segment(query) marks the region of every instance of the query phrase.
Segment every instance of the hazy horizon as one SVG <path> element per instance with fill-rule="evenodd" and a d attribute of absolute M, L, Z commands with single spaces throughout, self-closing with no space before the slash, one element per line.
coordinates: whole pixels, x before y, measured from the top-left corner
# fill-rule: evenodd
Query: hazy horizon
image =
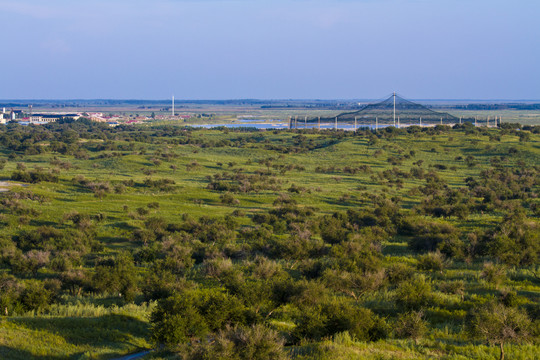
<path fill-rule="evenodd" d="M 258 1 L 236 0 L 82 1 L 52 0 L 44 4 L 38 0 L 0 1 L 5 30 L 0 37 L 5 51 L 0 60 L 2 79 L 0 83 L 0 99 L 25 100 L 139 99 L 144 100 L 164 100 L 173 95 L 180 100 L 268 99 L 285 100 L 331 99 L 336 100 L 375 100 L 395 90 L 409 99 L 432 101 L 536 101 L 540 98 L 540 31 L 536 18 L 540 11 L 540 1 L 520 0 L 511 3 L 503 0 L 441 0 L 436 2 L 425 0 L 294 0 Z"/>
<path fill-rule="evenodd" d="M 175 102 L 219 102 L 223 101 L 227 102 L 242 101 L 258 101 L 262 102 L 287 101 L 299 102 L 304 101 L 361 101 L 363 102 L 379 101 L 385 98 L 215 98 L 211 99 L 197 98 L 189 99 L 175 98 Z M 120 102 L 125 101 L 127 102 L 132 101 L 166 102 L 172 102 L 172 98 L 96 98 L 52 98 L 48 99 L 44 98 L 38 98 L 34 99 L 30 98 L 8 99 L 0 99 L 0 102 L 51 102 L 84 101 L 90 102 L 93 101 L 116 101 Z M 405 98 L 408 100 L 423 102 L 495 102 L 501 103 L 508 102 L 540 102 L 540 99 L 449 99 Z"/>

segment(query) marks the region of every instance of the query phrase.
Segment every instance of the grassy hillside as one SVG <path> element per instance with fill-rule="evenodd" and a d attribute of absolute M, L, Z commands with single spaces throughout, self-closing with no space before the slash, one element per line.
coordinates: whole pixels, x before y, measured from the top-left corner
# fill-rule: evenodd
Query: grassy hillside
<path fill-rule="evenodd" d="M 0 306 L 0 357 L 12 359 L 112 358 L 141 349 L 167 345 L 152 358 L 225 356 L 205 339 L 217 338 L 229 345 L 230 326 L 246 328 L 261 325 L 272 334 L 272 343 L 284 345 L 285 357 L 300 359 L 429 359 L 490 359 L 499 355 L 498 339 L 491 346 L 470 327 L 476 311 L 489 304 L 515 310 L 532 324 L 503 343 L 508 358 L 531 359 L 540 351 L 538 344 L 540 289 L 538 266 L 540 223 L 540 133 L 536 127 L 496 129 L 457 127 L 390 129 L 378 132 L 193 130 L 170 126 L 110 128 L 83 122 L 36 127 L 2 126 L 0 130 L 1 187 L 0 200 Z M 185 326 L 186 312 L 201 317 L 196 328 Z M 212 313 L 207 307 L 210 300 L 219 311 Z"/>

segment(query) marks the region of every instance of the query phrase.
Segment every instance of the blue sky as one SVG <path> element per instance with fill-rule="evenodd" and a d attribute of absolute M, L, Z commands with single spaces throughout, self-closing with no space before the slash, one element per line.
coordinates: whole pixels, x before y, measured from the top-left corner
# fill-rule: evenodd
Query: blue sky
<path fill-rule="evenodd" d="M 178 99 L 293 98 L 302 99 L 313 98 L 326 99 L 379 98 L 395 90 L 409 98 L 418 99 L 540 99 L 540 25 L 540 1 L 536 0 L 235 0 L 111 0 L 107 1 L 67 0 L 30 1 L 22 0 L 0 1 L 0 43 L 4 50 L 0 59 L 0 99 L 72 99 L 76 98 L 163 99 L 175 95 Z"/>

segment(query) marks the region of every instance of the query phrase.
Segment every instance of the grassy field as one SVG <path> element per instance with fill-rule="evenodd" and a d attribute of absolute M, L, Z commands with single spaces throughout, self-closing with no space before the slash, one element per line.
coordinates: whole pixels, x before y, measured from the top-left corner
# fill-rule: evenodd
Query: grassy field
<path fill-rule="evenodd" d="M 399 131 L 378 136 L 371 133 L 357 133 L 301 131 L 245 132 L 202 130 L 168 134 L 170 130 L 140 126 L 106 137 L 81 136 L 72 143 L 75 150 L 64 152 L 50 151 L 55 139 L 40 140 L 35 145 L 46 149 L 40 153 L 16 151 L 0 145 L 0 156 L 8 161 L 0 172 L 0 179 L 8 182 L 3 198 L 29 191 L 43 200 L 17 199 L 18 208 L 4 206 L 1 212 L 2 239 L 14 239 L 22 232 L 47 227 L 67 231 L 75 227 L 68 214 L 88 214 L 92 219 L 93 238 L 103 246 L 89 251 L 73 262 L 69 269 L 82 269 L 92 276 L 97 260 L 126 250 L 134 254 L 145 246 L 134 238 L 134 231 L 145 228 L 149 218 L 158 217 L 168 224 L 180 223 L 185 213 L 196 219 L 204 216 L 223 218 L 235 212 L 236 232 L 252 228 L 254 215 L 272 211 L 276 198 L 285 193 L 302 208 L 314 207 L 314 217 L 350 210 L 372 210 L 374 194 L 389 199 L 399 197 L 400 211 L 412 215 L 427 195 L 418 190 L 427 183 L 424 179 L 400 176 L 397 172 L 408 173 L 418 167 L 434 172 L 452 189 L 465 188 L 467 178 L 477 179 L 497 161 L 505 168 L 512 169 L 518 166 L 533 168 L 540 165 L 540 135 L 532 133 L 527 141 L 521 141 L 518 133 L 493 129 L 478 131 L 451 130 L 410 133 Z M 290 356 L 299 359 L 491 359 L 498 355 L 498 348 L 472 341 L 463 334 L 463 324 L 469 306 L 497 297 L 501 290 L 517 292 L 519 307 L 534 308 L 540 301 L 540 282 L 533 275 L 534 266 L 508 266 L 503 281 L 495 285 L 482 278 L 483 264 L 493 258 L 482 256 L 470 261 L 448 258 L 448 265 L 439 271 L 417 269 L 420 253 L 410 249 L 407 237 L 398 235 L 385 238 L 381 243 L 382 267 L 388 268 L 395 264 L 406 264 L 429 278 L 435 298 L 424 310 L 429 329 L 420 341 L 392 338 L 371 342 L 356 339 L 347 333 L 340 333 L 315 342 L 307 341 L 286 347 Z M 134 301 L 127 301 L 116 293 L 85 290 L 75 295 L 62 288 L 51 305 L 33 310 L 14 309 L 0 319 L 0 357 L 7 359 L 107 359 L 155 346 L 151 339 L 150 315 L 157 304 L 137 292 Z M 474 212 L 465 218 L 418 215 L 422 219 L 452 225 L 464 233 L 478 229 L 485 231 L 496 228 L 506 215 L 500 208 L 492 211 Z M 7 259 L 14 250 L 3 243 L 1 273 L 14 275 L 24 284 L 62 279 L 60 271 L 50 264 L 56 253 L 52 249 L 50 261 L 31 274 L 14 272 Z M 395 288 L 384 286 L 367 293 L 354 301 L 393 322 Z M 261 175 L 261 190 L 230 192 L 208 189 L 216 175 L 223 174 Z M 284 305 L 267 324 L 286 336 L 296 325 L 294 318 L 296 311 Z M 534 340 L 521 344 L 506 345 L 507 357 L 514 359 L 534 359 L 540 351 L 539 343 Z M 12 179 L 13 173 L 20 170 L 52 171 L 58 178 L 57 182 L 26 183 Z M 197 263 L 185 274 L 185 278 L 202 286 L 216 286 L 214 281 L 204 278 L 204 265 Z M 274 261 L 296 280 L 302 280 L 298 260 L 282 258 Z M 439 283 L 459 280 L 465 283 L 464 294 L 458 295 L 442 292 Z M 531 222 L 540 223 L 532 209 L 540 203 L 533 197 L 523 206 Z M 137 263 L 136 270 L 141 283 L 152 270 L 151 263 Z M 254 258 L 232 259 L 239 268 L 249 268 Z M 93 190 L 87 183 L 107 183 L 109 187 L 101 192 Z M 171 180 L 166 189 L 146 184 L 163 179 Z M 175 358 L 169 351 L 151 354 L 149 358 Z M 331 296 L 341 298 L 347 295 L 335 292 Z M 532 185 L 532 192 L 538 193 L 537 183 Z M 229 194 L 233 200 L 224 200 L 223 194 Z M 87 156 L 75 155 L 78 149 Z M 271 189 L 266 182 L 273 181 Z M 396 173 L 384 175 L 389 170 Z"/>

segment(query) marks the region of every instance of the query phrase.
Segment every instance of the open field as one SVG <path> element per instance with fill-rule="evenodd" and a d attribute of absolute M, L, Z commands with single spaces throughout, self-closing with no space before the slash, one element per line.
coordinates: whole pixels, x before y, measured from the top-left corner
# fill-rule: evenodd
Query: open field
<path fill-rule="evenodd" d="M 388 129 L 378 132 L 193 130 L 176 124 L 167 126 L 147 125 L 111 128 L 105 125 L 79 122 L 38 127 L 0 126 L 0 188 L 9 190 L 0 194 L 0 311 L 0 357 L 8 359 L 107 359 L 165 344 L 166 348 L 147 358 L 216 357 L 221 350 L 206 344 L 205 339 L 231 336 L 229 327 L 265 326 L 273 343 L 284 343 L 284 357 L 299 359 L 491 359 L 499 355 L 499 346 L 488 346 L 486 339 L 472 334 L 469 324 L 474 312 L 489 304 L 515 310 L 530 323 L 526 336 L 505 339 L 504 348 L 509 359 L 533 359 L 539 352 L 540 287 L 538 258 L 540 250 L 540 133 L 538 127 L 494 129 L 463 127 Z M 527 123 L 527 116 L 518 111 L 501 114 L 506 121 Z M 406 316 L 417 316 L 414 331 L 405 331 Z M 197 326 L 183 323 L 187 313 L 201 317 Z M 200 342 L 200 348 L 188 349 L 184 344 Z M 270 110 L 259 114 L 273 118 Z"/>
<path fill-rule="evenodd" d="M 177 114 L 186 115 L 195 115 L 205 114 L 211 117 L 189 119 L 186 123 L 219 123 L 233 121 L 239 118 L 253 118 L 265 120 L 281 119 L 285 121 L 290 117 L 333 117 L 345 111 L 357 110 L 363 106 L 372 103 L 377 100 L 247 100 L 203 100 L 197 101 L 177 100 L 175 109 Z M 73 113 L 96 112 L 127 116 L 134 116 L 167 115 L 171 113 L 171 100 L 29 100 L 25 101 L 17 100 L 2 100 L 0 104 L 0 108 L 28 110 L 28 104 L 32 104 L 34 112 L 56 112 Z M 489 115 L 492 120 L 495 116 L 503 118 L 503 122 L 515 122 L 527 125 L 540 125 L 540 110 L 528 109 L 534 108 L 537 102 L 531 101 L 486 101 L 426 100 L 418 102 L 438 111 L 447 112 L 455 116 L 472 117 L 478 116 L 483 124 Z M 467 110 L 461 109 L 464 105 L 482 110 Z M 489 106 L 502 108 L 497 110 L 481 109 Z"/>

